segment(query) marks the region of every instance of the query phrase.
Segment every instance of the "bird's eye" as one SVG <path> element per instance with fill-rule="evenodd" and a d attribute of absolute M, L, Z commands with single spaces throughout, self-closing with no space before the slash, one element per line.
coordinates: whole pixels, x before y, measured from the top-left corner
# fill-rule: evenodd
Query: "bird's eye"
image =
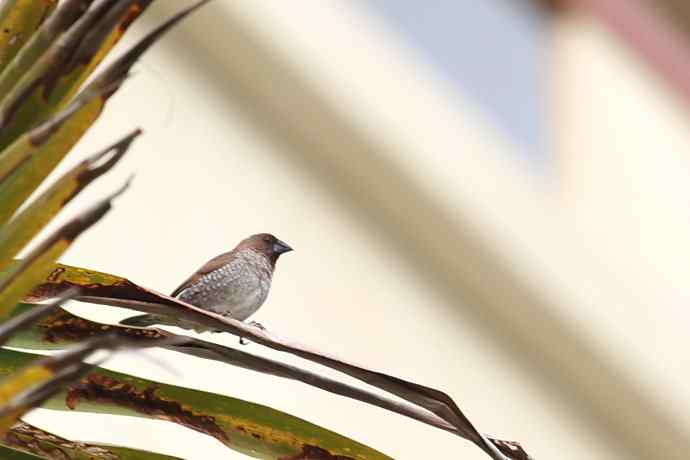
<path fill-rule="evenodd" d="M 271 241 L 270 237 L 264 237 L 264 239 L 263 240 L 268 243 L 272 242 Z"/>

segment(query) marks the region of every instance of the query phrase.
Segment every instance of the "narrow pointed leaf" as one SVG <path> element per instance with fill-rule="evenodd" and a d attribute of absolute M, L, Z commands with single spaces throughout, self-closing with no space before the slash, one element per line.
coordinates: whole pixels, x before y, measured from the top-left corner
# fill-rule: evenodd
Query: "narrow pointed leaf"
<path fill-rule="evenodd" d="M 39 26 L 55 7 L 57 0 L 4 0 L 0 5 L 0 49 L 0 72 L 8 64 L 32 35 Z"/>
<path fill-rule="evenodd" d="M 250 354 L 244 351 L 197 339 L 190 339 L 187 343 L 180 345 L 172 345 L 165 348 L 181 353 L 234 366 L 269 375 L 298 381 L 331 393 L 367 403 L 457 434 L 454 427 L 428 411 L 405 402 L 388 398 L 382 395 L 329 378 L 300 368 L 263 357 Z M 48 350 L 63 349 L 75 343 L 104 334 L 113 334 L 129 340 L 159 340 L 164 338 L 181 337 L 169 332 L 157 329 L 137 328 L 99 323 L 76 316 L 62 309 L 53 309 L 30 327 L 15 333 L 8 344 L 13 347 L 37 350 Z M 40 306 L 21 304 L 11 312 L 12 319 L 24 317 Z"/>
<path fill-rule="evenodd" d="M 49 275 L 54 267 L 54 263 L 80 234 L 101 219 L 111 208 L 111 201 L 117 196 L 124 191 L 124 187 L 115 193 L 84 211 L 57 230 L 37 247 L 24 259 L 20 263 L 15 265 L 0 278 L 0 319 L 5 317 L 22 298 Z"/>
<path fill-rule="evenodd" d="M 67 104 L 83 82 L 119 39 L 132 21 L 147 7 L 151 0 L 131 0 L 107 1 L 98 2 L 81 17 L 70 29 L 59 37 L 51 46 L 20 79 L 0 102 L 0 149 L 6 147 L 23 133 L 42 122 Z"/>
<path fill-rule="evenodd" d="M 82 67 L 77 69 L 75 81 L 71 82 L 69 91 L 63 97 L 58 106 L 64 105 L 79 89 L 82 84 L 93 72 L 119 41 L 126 32 L 128 28 L 148 7 L 153 0 L 135 0 L 130 1 L 123 14 L 111 14 L 111 20 L 106 16 L 104 22 L 92 28 L 80 45 L 73 58 L 73 62 L 81 63 Z M 128 0 L 120 0 L 119 4 L 126 4 Z M 115 27 L 108 27 L 114 19 Z M 103 34 L 104 30 L 110 30 L 109 34 Z M 119 5 L 116 1 L 114 9 Z"/>
<path fill-rule="evenodd" d="M 38 186 L 45 177 L 53 170 L 66 154 L 100 115 L 107 100 L 117 89 L 139 57 L 168 30 L 194 10 L 205 2 L 202 2 L 180 12 L 154 30 L 97 76 L 65 111 L 15 140 L 11 146 L 0 154 L 0 224 L 6 222 L 21 204 Z M 2 128 L 3 113 L 0 105 L 0 144 L 2 144 L 2 137 L 7 131 Z"/>
<path fill-rule="evenodd" d="M 50 398 L 42 407 L 51 409 L 126 415 L 170 421 L 210 436 L 232 449 L 255 458 L 277 460 L 294 459 L 381 460 L 390 458 L 352 440 L 293 416 L 264 406 L 225 396 L 152 381 L 101 369 L 96 369 L 78 383 Z M 14 372 L 36 359 L 37 355 L 5 349 L 0 351 L 0 376 Z"/>
<path fill-rule="evenodd" d="M 65 67 L 49 60 L 52 56 L 50 49 L 32 69 L 30 73 L 21 79 L 6 98 L 0 102 L 0 149 L 12 142 L 22 133 L 67 103 L 78 86 L 92 69 L 94 60 L 100 61 L 110 48 L 105 49 L 94 47 L 94 42 L 87 34 L 85 43 L 81 43 L 70 59 L 77 59 L 65 68 L 73 69 L 67 76 L 60 73 Z M 121 81 L 141 55 L 167 31 L 193 11 L 209 0 L 204 0 L 181 11 L 155 29 L 126 53 L 109 65 L 107 69 L 94 79 L 89 85 L 110 86 L 106 81 Z M 103 17 L 102 21 L 108 22 L 123 4 L 129 5 L 129 9 L 120 17 L 121 21 L 109 38 L 118 38 L 135 17 L 149 4 L 151 0 L 123 0 L 115 3 L 111 10 Z M 82 23 L 90 18 L 90 11 L 79 20 L 71 30 L 63 35 L 65 40 L 69 40 Z M 88 60 L 83 56 L 92 56 L 87 65 L 81 67 L 77 65 Z M 100 29 L 93 29 L 92 34 L 100 35 Z M 102 4 L 98 3 L 93 9 L 97 9 Z"/>
<path fill-rule="evenodd" d="M 136 346 L 137 348 L 163 346 L 174 344 L 180 344 L 186 342 L 187 338 L 174 338 L 134 343 L 126 339 L 110 334 L 88 339 L 56 355 L 47 356 L 35 360 L 5 377 L 0 383 L 0 436 L 8 431 L 20 417 L 33 408 L 38 406 L 61 390 L 65 385 L 75 381 L 93 369 L 93 365 L 81 362 L 98 350 L 105 350 L 114 351 L 120 348 Z M 1 354 L 7 350 L 0 350 Z"/>
<path fill-rule="evenodd" d="M 56 11 L 48 17 L 4 69 L 0 74 L 0 101 L 6 96 L 23 75 L 27 74 L 31 67 L 55 41 L 63 33 L 84 13 L 93 0 L 64 0 Z"/>
<path fill-rule="evenodd" d="M 6 268 L 23 247 L 47 225 L 58 212 L 92 181 L 112 168 L 124 155 L 133 141 L 142 131 L 136 130 L 114 144 L 82 161 L 66 173 L 0 230 L 0 270 Z M 27 174 L 33 173 L 36 169 L 31 169 Z"/>
<path fill-rule="evenodd" d="M 185 303 L 179 300 L 140 286 L 127 279 L 113 275 L 59 264 L 45 282 L 34 290 L 25 300 L 32 302 L 53 296 L 71 287 L 80 286 L 83 290 L 78 299 L 88 302 L 124 307 L 150 313 L 173 316 L 249 339 L 253 342 L 306 359 L 338 371 L 392 394 L 429 411 L 454 428 L 458 435 L 473 442 L 493 458 L 502 460 L 508 459 L 523 460 L 529 458 L 528 454 L 515 442 L 491 439 L 480 433 L 460 409 L 450 396 L 438 390 L 408 381 L 340 359 L 279 337 L 267 331 L 256 328 L 230 318 L 214 314 Z"/>
<path fill-rule="evenodd" d="M 93 85 L 78 98 L 64 111 L 20 137 L 10 146 L 0 153 L 0 224 L 7 222 L 13 214 L 21 205 L 39 186 L 96 120 L 99 116 L 111 88 Z"/>

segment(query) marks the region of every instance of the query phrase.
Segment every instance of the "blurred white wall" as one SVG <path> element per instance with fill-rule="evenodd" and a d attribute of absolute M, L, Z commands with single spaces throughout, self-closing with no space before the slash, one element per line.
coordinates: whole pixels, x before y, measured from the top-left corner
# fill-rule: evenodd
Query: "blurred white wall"
<path fill-rule="evenodd" d="M 652 384 L 681 391 L 680 381 L 663 370 L 673 364 L 657 356 L 681 346 L 682 297 L 674 297 L 673 317 L 662 317 L 651 303 L 659 293 L 682 293 L 682 266 L 670 243 L 658 254 L 653 243 L 667 226 L 641 219 L 621 187 L 627 187 L 647 211 L 664 216 L 678 245 L 687 219 L 645 197 L 635 180 L 652 165 L 641 143 L 630 141 L 620 153 L 639 152 L 626 181 L 618 180 L 620 162 L 599 159 L 611 152 L 607 143 L 582 145 L 595 131 L 582 126 L 595 104 L 622 103 L 611 90 L 593 93 L 605 76 L 601 67 L 577 65 L 584 53 L 608 48 L 610 39 L 585 24 L 556 30 L 567 70 L 556 83 L 574 89 L 560 106 L 571 135 L 561 138 L 563 177 L 536 179 L 507 153 L 514 148 L 451 86 L 375 18 L 345 2 L 300 0 L 287 7 L 256 1 L 211 2 L 153 49 L 64 168 L 138 125 L 146 132 L 116 171 L 94 185 L 72 210 L 116 187 L 130 171 L 136 172 L 136 181 L 111 214 L 68 253 L 65 262 L 124 275 L 147 286 L 168 292 L 202 263 L 252 232 L 271 231 L 297 249 L 280 260 L 269 301 L 255 318 L 271 329 L 324 350 L 448 392 L 484 433 L 520 441 L 536 459 L 621 458 L 621 440 L 634 439 L 645 427 L 625 427 L 642 412 L 664 421 L 663 395 L 653 395 Z M 401 417 L 305 387 L 198 360 L 160 352 L 184 374 L 176 377 L 130 356 L 118 357 L 108 365 L 143 376 L 239 397 L 279 408 L 370 445 L 397 459 L 447 457 L 482 459 L 485 455 L 468 442 Z M 64 436 L 151 448 L 190 459 L 242 458 L 214 441 L 170 424 L 122 418 L 72 414 L 67 424 L 60 415 L 40 410 L 30 419 Z M 681 144 L 682 121 L 657 123 L 672 130 L 663 151 L 676 187 L 683 185 Z M 182 5 L 177 2 L 157 2 L 127 42 Z M 679 120 L 663 96 L 650 95 L 649 103 L 663 119 Z M 114 320 L 123 314 L 99 307 L 78 307 L 92 318 Z M 643 94 L 652 82 L 630 80 L 628 89 Z M 658 268 L 672 258 L 676 272 L 645 268 L 648 259 Z M 674 189 L 659 169 L 658 182 L 672 198 Z M 633 111 L 629 106 L 605 119 L 612 124 Z M 657 326 L 653 348 L 645 347 L 650 325 Z M 606 57 L 606 64 L 626 69 L 629 62 Z M 649 127 L 640 121 L 630 129 L 640 136 Z M 233 337 L 211 336 L 213 340 L 235 346 Z M 643 251 L 629 252 L 644 240 L 650 245 Z M 683 438 L 673 426 L 668 439 Z M 622 238 L 611 238 L 610 227 Z"/>
<path fill-rule="evenodd" d="M 631 304 L 619 300 L 603 308 L 594 308 L 584 313 L 588 323 L 599 325 L 601 338 L 613 355 L 635 369 L 636 378 L 645 383 L 660 405 L 667 406 L 686 427 L 689 421 L 690 395 L 687 383 L 689 363 L 684 357 L 688 334 L 690 290 L 688 264 L 690 257 L 690 134 L 688 109 L 661 77 L 657 75 L 630 49 L 589 17 L 574 15 L 558 22 L 555 48 L 556 66 L 554 115 L 558 121 L 558 143 L 561 195 L 577 229 L 599 252 L 597 256 L 612 263 L 610 278 L 618 280 L 638 298 Z"/>

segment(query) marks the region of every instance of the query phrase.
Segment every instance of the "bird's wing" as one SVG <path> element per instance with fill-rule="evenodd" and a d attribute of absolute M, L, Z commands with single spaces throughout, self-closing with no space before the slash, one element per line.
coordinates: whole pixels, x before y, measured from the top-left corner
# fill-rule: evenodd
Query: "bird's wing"
<path fill-rule="evenodd" d="M 171 295 L 172 297 L 176 297 L 184 290 L 197 281 L 201 277 L 206 274 L 216 270 L 229 263 L 233 260 L 234 256 L 233 250 L 215 257 L 207 262 L 198 270 L 173 291 Z"/>

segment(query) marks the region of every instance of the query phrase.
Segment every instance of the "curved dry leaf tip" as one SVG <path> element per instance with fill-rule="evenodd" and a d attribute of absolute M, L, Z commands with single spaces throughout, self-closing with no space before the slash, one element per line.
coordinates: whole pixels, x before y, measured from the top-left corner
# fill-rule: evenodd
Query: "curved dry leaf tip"
<path fill-rule="evenodd" d="M 103 100 L 104 101 L 108 100 L 122 85 L 130 76 L 132 74 L 129 72 L 124 72 L 123 74 L 119 74 L 115 73 L 111 75 L 107 75 L 105 79 L 101 80 L 94 80 L 94 85 L 96 90 Z"/>
<path fill-rule="evenodd" d="M 139 127 L 118 141 L 93 155 L 85 160 L 84 163 L 88 165 L 89 171 L 92 175 L 97 175 L 108 170 L 116 163 L 117 163 L 128 150 L 132 143 L 143 132 Z"/>
<path fill-rule="evenodd" d="M 202 0 L 180 11 L 164 22 L 153 30 L 122 56 L 113 63 L 103 74 L 101 78 L 106 78 L 110 75 L 120 75 L 128 72 L 131 67 L 142 54 L 156 41 L 165 33 L 183 19 L 194 11 L 210 1 L 211 0 Z"/>
<path fill-rule="evenodd" d="M 120 188 L 91 206 L 62 227 L 56 234 L 60 239 L 64 239 L 68 241 L 73 241 L 81 232 L 95 223 L 107 213 L 112 208 L 112 201 L 126 191 L 133 178 L 133 174 Z"/>
<path fill-rule="evenodd" d="M 130 186 L 133 180 L 134 180 L 135 174 L 132 173 L 126 180 L 122 186 L 105 199 L 107 201 L 112 201 L 116 198 L 117 198 L 125 192 Z"/>

